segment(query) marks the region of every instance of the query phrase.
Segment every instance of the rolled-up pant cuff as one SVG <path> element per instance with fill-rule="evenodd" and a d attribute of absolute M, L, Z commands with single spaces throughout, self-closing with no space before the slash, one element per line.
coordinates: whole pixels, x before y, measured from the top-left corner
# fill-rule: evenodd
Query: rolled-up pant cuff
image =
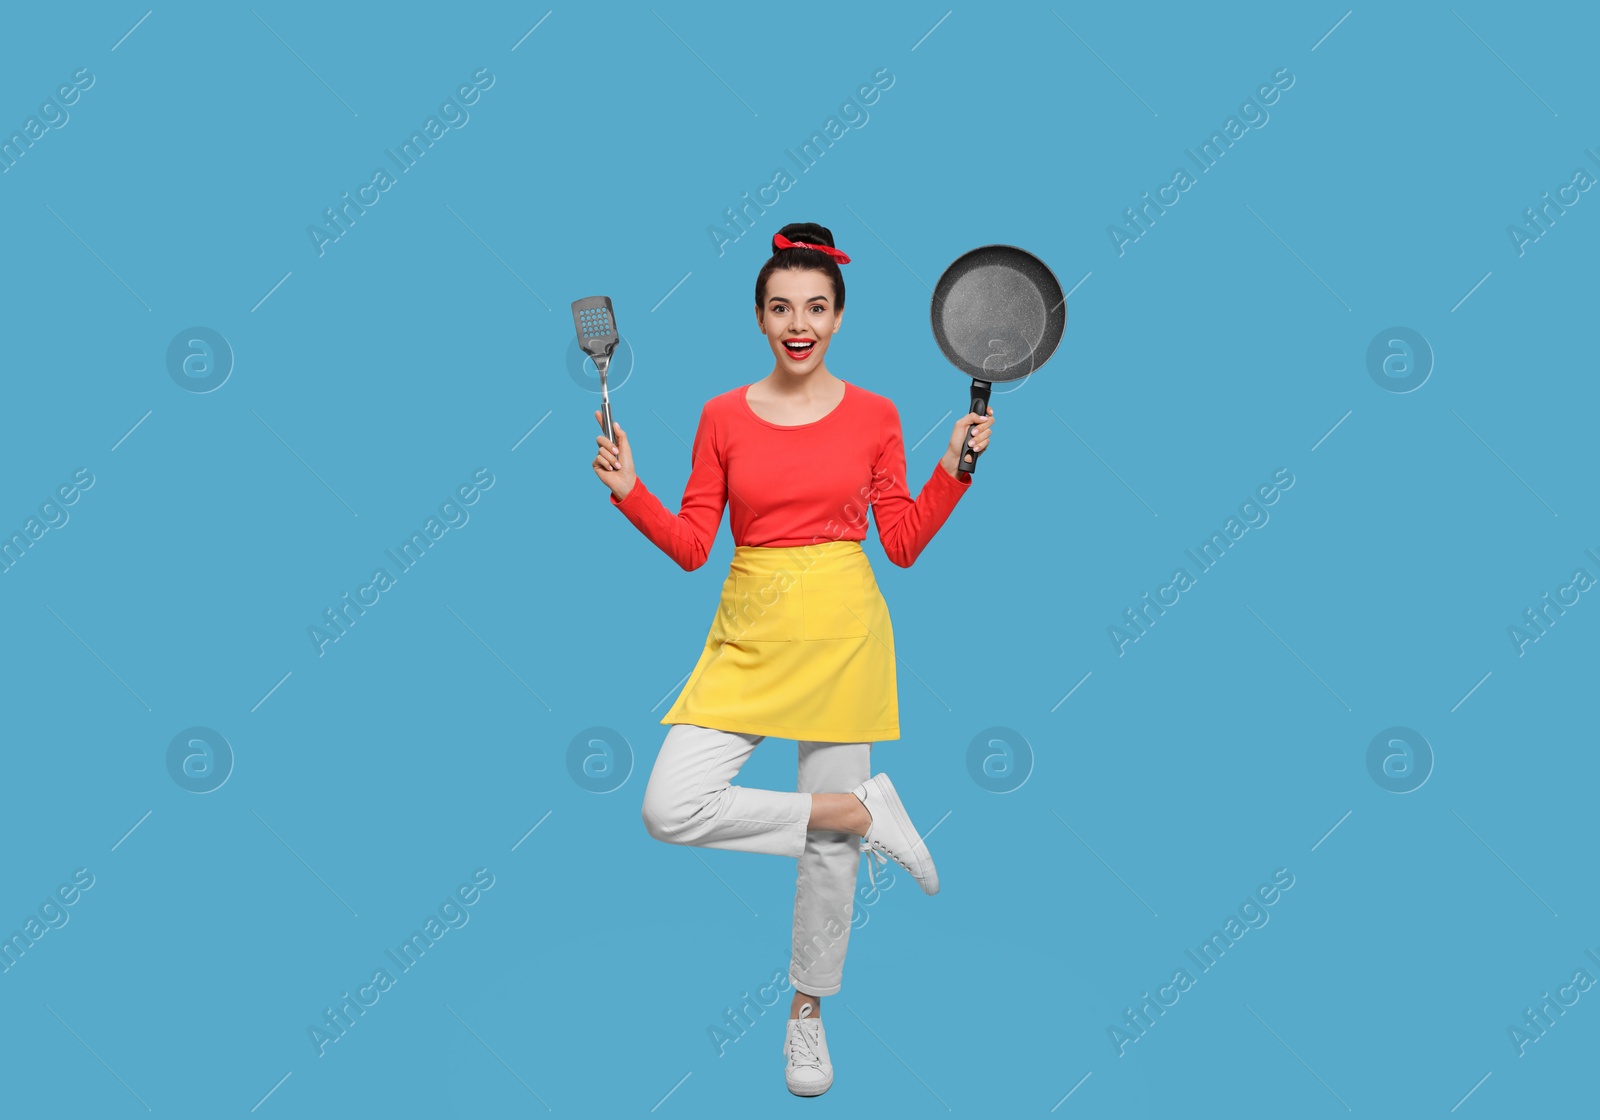
<path fill-rule="evenodd" d="M 829 985 L 818 985 L 812 982 L 803 980 L 797 980 L 791 971 L 790 981 L 795 990 L 803 994 L 820 998 L 837 994 L 842 988 L 842 982 L 836 982 Z"/>

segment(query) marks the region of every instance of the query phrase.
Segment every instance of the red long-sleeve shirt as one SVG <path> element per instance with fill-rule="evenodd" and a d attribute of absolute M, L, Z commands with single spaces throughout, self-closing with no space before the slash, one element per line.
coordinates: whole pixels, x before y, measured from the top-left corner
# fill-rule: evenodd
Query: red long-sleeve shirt
<path fill-rule="evenodd" d="M 890 399 L 847 382 L 842 402 L 819 420 L 803 425 L 776 425 L 760 417 L 748 406 L 744 385 L 709 399 L 703 406 L 692 446 L 692 467 L 678 515 L 669 512 L 639 478 L 622 501 L 610 494 L 610 503 L 685 571 L 706 562 L 725 510 L 728 506 L 735 545 L 797 547 L 823 540 L 865 540 L 867 507 L 871 506 L 886 555 L 897 566 L 910 567 L 971 485 L 971 473 L 953 477 L 938 463 L 914 501 L 908 492 L 902 431 L 898 411 Z"/>

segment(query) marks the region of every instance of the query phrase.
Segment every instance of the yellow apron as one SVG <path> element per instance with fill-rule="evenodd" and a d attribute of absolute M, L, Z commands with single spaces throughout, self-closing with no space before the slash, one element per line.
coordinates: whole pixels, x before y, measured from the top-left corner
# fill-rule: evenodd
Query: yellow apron
<path fill-rule="evenodd" d="M 873 742 L 899 739 L 896 668 L 890 615 L 860 541 L 839 540 L 794 547 L 737 546 L 704 649 L 685 687 L 660 723 L 681 723 L 787 739 L 833 742 Z"/>

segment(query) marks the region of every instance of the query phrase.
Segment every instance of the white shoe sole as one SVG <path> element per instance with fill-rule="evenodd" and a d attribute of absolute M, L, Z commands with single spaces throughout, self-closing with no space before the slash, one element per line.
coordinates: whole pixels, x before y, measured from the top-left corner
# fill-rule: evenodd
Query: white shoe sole
<path fill-rule="evenodd" d="M 828 1081 L 817 1086 L 807 1086 L 799 1088 L 792 1084 L 788 1084 L 789 1091 L 795 1096 L 809 1097 L 821 1095 L 831 1088 L 833 1078 L 829 1077 Z"/>

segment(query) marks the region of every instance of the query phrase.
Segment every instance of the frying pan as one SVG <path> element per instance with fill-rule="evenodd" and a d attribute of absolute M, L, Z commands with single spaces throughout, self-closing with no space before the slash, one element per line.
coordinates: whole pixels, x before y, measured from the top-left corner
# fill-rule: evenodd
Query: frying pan
<path fill-rule="evenodd" d="M 1040 259 L 1018 247 L 995 244 L 969 250 L 950 264 L 939 278 L 930 304 L 934 338 L 947 360 L 972 379 L 970 412 L 987 415 L 991 383 L 1018 380 L 1039 369 L 1052 355 L 1063 336 L 1066 319 L 1065 297 L 1055 276 Z M 971 474 L 975 470 L 977 455 L 965 446 L 957 470 Z"/>

